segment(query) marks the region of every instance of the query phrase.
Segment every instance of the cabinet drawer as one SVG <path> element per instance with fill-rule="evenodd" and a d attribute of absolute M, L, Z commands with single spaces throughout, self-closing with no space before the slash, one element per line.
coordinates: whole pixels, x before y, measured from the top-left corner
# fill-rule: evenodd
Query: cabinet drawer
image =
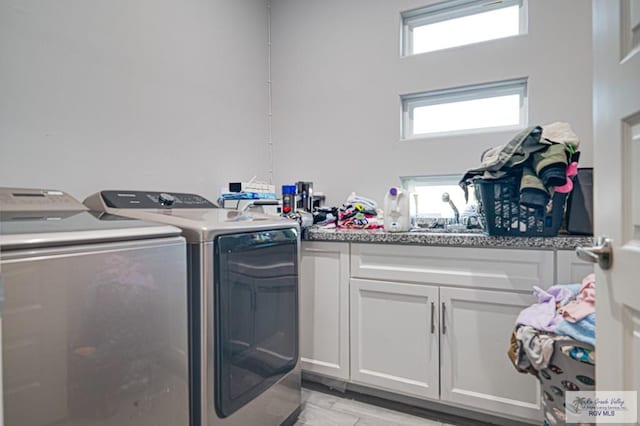
<path fill-rule="evenodd" d="M 351 277 L 399 281 L 506 290 L 531 291 L 533 285 L 545 287 L 552 285 L 554 281 L 554 255 L 553 251 L 470 248 L 432 247 L 377 244 L 351 244 Z"/>

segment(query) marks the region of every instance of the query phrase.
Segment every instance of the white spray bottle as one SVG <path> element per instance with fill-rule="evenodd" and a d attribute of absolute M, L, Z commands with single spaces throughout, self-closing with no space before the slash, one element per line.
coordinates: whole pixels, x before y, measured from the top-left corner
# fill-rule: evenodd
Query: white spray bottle
<path fill-rule="evenodd" d="M 384 203 L 384 229 L 389 232 L 405 232 L 410 230 L 410 196 L 408 192 L 398 187 L 392 187 L 386 192 Z"/>

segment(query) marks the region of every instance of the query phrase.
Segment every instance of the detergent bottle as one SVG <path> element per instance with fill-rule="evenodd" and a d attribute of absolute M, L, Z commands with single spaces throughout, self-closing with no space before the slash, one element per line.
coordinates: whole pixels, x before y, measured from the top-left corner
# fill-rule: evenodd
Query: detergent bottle
<path fill-rule="evenodd" d="M 391 232 L 407 232 L 410 228 L 410 194 L 406 191 L 397 187 L 391 187 L 386 193 L 384 201 L 384 230 Z"/>

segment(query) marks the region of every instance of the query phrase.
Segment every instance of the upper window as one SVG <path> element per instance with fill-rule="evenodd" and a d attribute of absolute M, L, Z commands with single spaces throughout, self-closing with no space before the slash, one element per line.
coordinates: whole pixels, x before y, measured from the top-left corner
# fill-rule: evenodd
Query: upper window
<path fill-rule="evenodd" d="M 403 55 L 407 56 L 517 35 L 526 33 L 526 0 L 451 0 L 423 8 L 402 13 L 403 25 Z"/>
<path fill-rule="evenodd" d="M 524 127 L 527 122 L 527 86 L 526 79 L 520 79 L 486 84 L 439 90 L 402 96 L 402 135 L 403 139 L 445 134 L 466 133 L 476 129 L 499 128 L 513 128 Z"/>

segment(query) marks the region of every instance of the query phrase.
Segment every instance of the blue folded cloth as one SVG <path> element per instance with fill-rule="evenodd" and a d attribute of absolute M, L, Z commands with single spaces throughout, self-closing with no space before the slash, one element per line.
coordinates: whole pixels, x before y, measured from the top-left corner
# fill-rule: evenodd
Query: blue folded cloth
<path fill-rule="evenodd" d="M 235 193 L 224 193 L 219 196 L 218 200 L 235 200 L 256 199 L 278 199 L 277 194 L 273 193 L 267 193 L 245 192 L 237 192 Z"/>
<path fill-rule="evenodd" d="M 574 323 L 564 320 L 560 321 L 555 330 L 555 334 L 569 336 L 578 341 L 595 346 L 595 330 L 596 314 L 592 313 L 581 320 Z"/>

